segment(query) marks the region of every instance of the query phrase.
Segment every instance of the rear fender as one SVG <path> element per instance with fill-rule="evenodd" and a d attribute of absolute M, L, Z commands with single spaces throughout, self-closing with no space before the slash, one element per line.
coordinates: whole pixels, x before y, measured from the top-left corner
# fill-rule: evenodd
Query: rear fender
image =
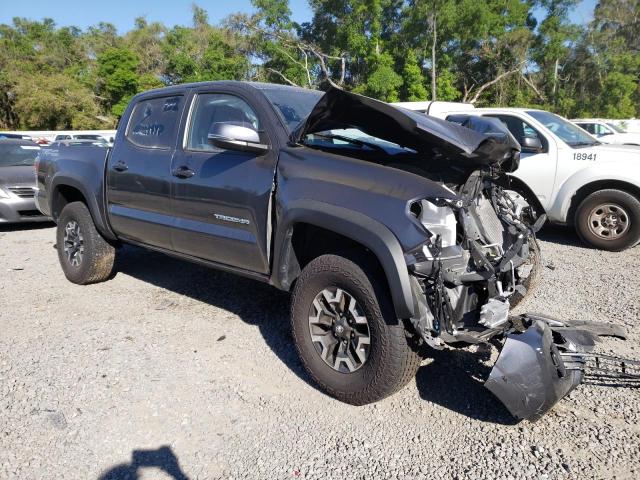
<path fill-rule="evenodd" d="M 106 222 L 103 208 L 102 187 L 97 185 L 93 192 L 88 190 L 83 179 L 78 178 L 68 175 L 60 175 L 54 177 L 51 182 L 49 190 L 50 190 L 49 207 L 52 215 L 54 215 L 53 204 L 55 200 L 55 195 L 61 187 L 70 187 L 75 189 L 81 193 L 89 210 L 97 230 L 104 236 L 110 240 L 116 240 L 116 236 Z"/>

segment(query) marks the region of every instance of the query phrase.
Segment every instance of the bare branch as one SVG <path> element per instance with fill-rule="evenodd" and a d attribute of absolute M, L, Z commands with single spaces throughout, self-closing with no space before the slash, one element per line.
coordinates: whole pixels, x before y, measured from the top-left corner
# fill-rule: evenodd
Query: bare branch
<path fill-rule="evenodd" d="M 304 64 L 300 61 L 293 58 L 290 54 L 281 50 L 283 54 L 296 64 L 305 69 L 310 87 L 312 84 L 311 75 L 308 63 L 308 55 L 312 55 L 318 60 L 323 78 L 336 88 L 341 88 L 346 74 L 346 60 L 344 56 L 335 56 L 326 54 L 317 47 L 298 38 L 291 35 L 287 35 L 279 31 L 270 31 L 254 23 L 246 21 L 239 22 L 246 28 L 264 36 L 274 38 L 280 41 L 283 45 L 297 49 L 303 53 L 304 59 Z M 332 79 L 330 70 L 326 60 L 340 60 L 340 81 L 337 83 Z"/>
<path fill-rule="evenodd" d="M 504 78 L 513 74 L 520 71 L 523 63 L 520 63 L 517 67 L 511 70 L 504 72 L 496 77 L 494 79 L 483 84 L 477 89 L 474 96 L 469 101 L 469 103 L 473 104 L 477 101 L 484 90 L 497 83 Z M 466 94 L 465 96 L 465 102 L 466 100 Z"/>
<path fill-rule="evenodd" d="M 544 101 L 546 100 L 545 96 L 539 90 L 535 85 L 531 79 L 527 77 L 524 73 L 521 73 L 521 77 L 525 82 L 534 92 L 538 97 L 540 99 Z"/>
<path fill-rule="evenodd" d="M 312 82 L 309 68 L 308 63 L 308 55 L 306 51 L 302 48 L 299 45 L 298 48 L 304 57 L 304 67 L 306 72 L 308 84 L 309 88 L 310 87 L 312 86 Z"/>
<path fill-rule="evenodd" d="M 275 69 L 271 68 L 267 68 L 267 70 L 277 75 L 283 80 L 290 85 L 298 87 L 299 85 L 289 79 L 281 72 Z"/>

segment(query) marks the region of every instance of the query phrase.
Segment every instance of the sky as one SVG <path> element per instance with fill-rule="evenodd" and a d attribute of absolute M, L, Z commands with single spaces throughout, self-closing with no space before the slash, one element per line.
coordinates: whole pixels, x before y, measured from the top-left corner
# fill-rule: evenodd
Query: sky
<path fill-rule="evenodd" d="M 36 21 L 46 17 L 52 18 L 59 26 L 75 25 L 82 28 L 102 22 L 113 23 L 121 34 L 133 28 L 135 17 L 146 16 L 148 22 L 158 21 L 169 26 L 178 25 L 191 25 L 191 7 L 195 0 L 106 0 L 101 1 L 81 0 L 0 0 L 0 23 L 11 23 L 13 17 L 25 17 Z M 238 12 L 249 13 L 254 10 L 250 0 L 196 0 L 196 4 L 208 12 L 211 23 L 216 24 L 230 14 Z M 311 20 L 311 11 L 306 0 L 290 0 L 293 19 L 299 22 Z"/>
<path fill-rule="evenodd" d="M 133 28 L 135 17 L 146 16 L 149 22 L 159 21 L 169 26 L 191 24 L 191 5 L 194 0 L 105 0 L 101 1 L 81 0 L 0 0 L 0 23 L 10 24 L 13 17 L 24 17 L 34 20 L 41 20 L 46 17 L 51 18 L 60 26 L 74 25 L 84 29 L 102 21 L 114 24 L 121 34 Z M 196 3 L 208 12 L 211 23 L 215 24 L 230 14 L 237 12 L 249 13 L 254 11 L 250 0 L 197 0 Z M 594 6 L 598 0 L 583 0 L 570 16 L 575 23 L 586 23 L 591 20 Z M 289 0 L 293 18 L 297 23 L 311 20 L 311 12 L 307 0 Z"/>

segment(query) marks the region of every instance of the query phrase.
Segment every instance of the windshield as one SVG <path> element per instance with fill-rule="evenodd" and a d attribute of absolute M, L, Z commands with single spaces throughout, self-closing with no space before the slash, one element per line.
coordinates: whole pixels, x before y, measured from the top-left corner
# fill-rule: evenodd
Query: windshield
<path fill-rule="evenodd" d="M 269 101 L 274 105 L 286 124 L 290 132 L 293 132 L 300 123 L 309 115 L 313 108 L 320 99 L 324 93 L 320 91 L 298 88 L 272 87 L 260 88 Z"/>
<path fill-rule="evenodd" d="M 544 111 L 533 110 L 526 112 L 531 116 L 542 124 L 570 146 L 574 147 L 595 145 L 600 143 L 581 128 L 565 119 L 555 114 Z"/>
<path fill-rule="evenodd" d="M 608 126 L 612 129 L 617 133 L 627 133 L 622 128 L 612 123 L 607 122 L 606 125 Z"/>
<path fill-rule="evenodd" d="M 0 144 L 0 167 L 19 166 L 30 166 L 34 165 L 35 159 L 40 149 L 37 145 L 4 144 Z"/>
<path fill-rule="evenodd" d="M 308 134 L 304 140 L 305 145 L 334 148 L 357 148 L 367 150 L 373 150 L 382 151 L 388 154 L 394 154 L 404 152 L 416 153 L 415 151 L 385 140 L 367 134 L 356 128 L 349 128 L 347 129 L 334 129 L 316 133 Z"/>

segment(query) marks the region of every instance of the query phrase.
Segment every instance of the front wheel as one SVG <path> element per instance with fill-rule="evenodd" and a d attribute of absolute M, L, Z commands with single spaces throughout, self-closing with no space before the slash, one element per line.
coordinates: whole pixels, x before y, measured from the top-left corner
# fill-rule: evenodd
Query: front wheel
<path fill-rule="evenodd" d="M 592 193 L 581 202 L 576 211 L 575 222 L 576 229 L 582 240 L 594 247 L 610 251 L 621 251 L 633 246 L 640 241 L 640 201 L 629 193 L 620 190 L 608 189 Z"/>
<path fill-rule="evenodd" d="M 372 260 L 366 258 L 354 260 L 339 255 L 322 255 L 311 262 L 305 267 L 297 281 L 292 297 L 291 316 L 293 339 L 304 367 L 321 389 L 333 397 L 350 404 L 361 405 L 377 401 L 399 390 L 415 375 L 421 360 L 412 343 L 415 337 L 396 316 L 382 274 Z"/>
<path fill-rule="evenodd" d="M 68 280 L 74 283 L 84 285 L 103 281 L 109 278 L 113 270 L 115 258 L 115 248 L 104 239 L 95 226 L 87 206 L 81 202 L 72 202 L 65 206 L 57 221 L 57 250 L 60 263 L 63 271 Z"/>

